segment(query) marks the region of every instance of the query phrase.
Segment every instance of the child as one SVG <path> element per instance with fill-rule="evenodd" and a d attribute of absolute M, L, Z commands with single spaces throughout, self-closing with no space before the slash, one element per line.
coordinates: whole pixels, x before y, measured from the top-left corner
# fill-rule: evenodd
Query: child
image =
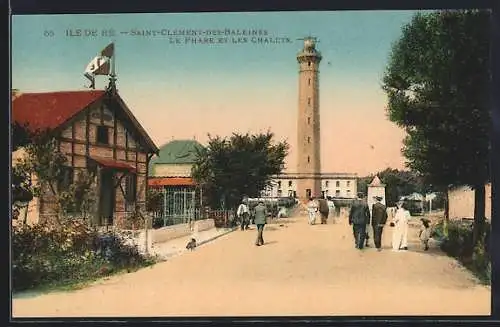
<path fill-rule="evenodd" d="M 422 221 L 422 225 L 419 233 L 419 237 L 422 242 L 424 246 L 424 251 L 426 251 L 429 249 L 428 245 L 431 234 L 431 229 L 429 220 L 422 218 L 421 221 Z"/>

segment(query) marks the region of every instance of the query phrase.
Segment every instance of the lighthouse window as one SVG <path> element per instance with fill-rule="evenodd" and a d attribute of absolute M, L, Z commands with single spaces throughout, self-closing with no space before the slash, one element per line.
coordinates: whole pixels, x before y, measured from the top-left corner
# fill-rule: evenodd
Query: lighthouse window
<path fill-rule="evenodd" d="M 307 162 L 310 163 L 310 157 L 308 155 L 307 160 Z"/>
<path fill-rule="evenodd" d="M 311 99 L 312 98 L 308 97 L 308 101 L 307 102 L 309 106 L 311 103 Z"/>
<path fill-rule="evenodd" d="M 307 139 L 308 144 L 309 143 L 310 143 L 311 138 L 309 136 Z"/>
<path fill-rule="evenodd" d="M 310 124 L 310 117 L 307 118 L 307 123 Z"/>

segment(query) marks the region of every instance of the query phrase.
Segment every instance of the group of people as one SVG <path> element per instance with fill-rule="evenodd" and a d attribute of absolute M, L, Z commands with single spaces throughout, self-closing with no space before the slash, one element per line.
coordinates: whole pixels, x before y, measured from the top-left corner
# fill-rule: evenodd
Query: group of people
<path fill-rule="evenodd" d="M 320 198 L 316 199 L 311 197 L 307 205 L 308 217 L 308 222 L 310 225 L 314 225 L 319 214 L 321 220 L 321 224 L 326 224 L 329 216 L 333 217 L 335 210 L 335 206 L 333 201 L 331 197 L 324 198 Z"/>
<path fill-rule="evenodd" d="M 371 226 L 373 233 L 374 244 L 378 251 L 381 251 L 382 233 L 388 219 L 387 208 L 382 202 L 383 198 L 379 196 L 373 197 L 376 201 L 372 206 L 371 214 L 367 203 L 364 199 L 364 193 L 358 193 L 358 198 L 354 201 L 349 214 L 349 224 L 352 225 L 356 249 L 362 249 L 368 245 L 368 232 L 367 227 Z M 392 234 L 392 251 L 408 250 L 408 237 L 409 223 L 411 215 L 408 209 L 407 201 L 399 201 L 395 212 L 391 218 L 390 226 L 393 227 Z M 431 234 L 430 222 L 426 219 L 422 218 L 422 225 L 419 236 L 424 246 L 424 251 L 428 250 L 428 245 Z"/>
<path fill-rule="evenodd" d="M 360 250 L 368 245 L 368 229 L 371 225 L 374 245 L 379 252 L 382 248 L 382 237 L 383 231 L 388 219 L 388 210 L 382 202 L 383 198 L 379 196 L 374 196 L 375 202 L 372 206 L 371 213 L 367 203 L 364 198 L 364 193 L 358 193 L 358 197 L 352 204 L 349 214 L 349 225 L 352 225 L 355 243 L 355 247 Z M 392 250 L 397 251 L 408 250 L 408 239 L 409 221 L 411 217 L 406 201 L 398 201 L 396 210 L 391 216 L 390 226 L 393 227 L 392 234 Z M 247 199 L 243 199 L 237 210 L 237 215 L 240 221 L 240 227 L 242 231 L 248 229 L 252 217 L 253 221 L 257 228 L 257 237 L 255 245 L 260 246 L 264 244 L 263 233 L 264 227 L 267 221 L 268 211 L 264 201 L 260 200 L 251 214 Z M 307 206 L 308 212 L 308 223 L 314 226 L 318 213 L 321 219 L 321 224 L 326 224 L 328 218 L 330 214 L 334 215 L 335 210 L 335 206 L 331 198 L 323 199 L 317 199 L 311 198 Z M 424 246 L 424 250 L 428 250 L 428 245 L 431 234 L 430 222 L 426 219 L 422 218 L 422 225 L 419 236 Z"/>

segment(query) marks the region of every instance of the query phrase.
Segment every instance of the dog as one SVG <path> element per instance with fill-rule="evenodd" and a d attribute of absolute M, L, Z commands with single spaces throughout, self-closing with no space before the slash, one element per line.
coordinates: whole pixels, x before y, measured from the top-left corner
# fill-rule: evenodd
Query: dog
<path fill-rule="evenodd" d="M 187 249 L 192 251 L 193 249 L 194 251 L 194 247 L 195 249 L 197 245 L 196 244 L 196 240 L 194 238 L 190 238 L 192 239 L 187 243 L 186 248 Z"/>

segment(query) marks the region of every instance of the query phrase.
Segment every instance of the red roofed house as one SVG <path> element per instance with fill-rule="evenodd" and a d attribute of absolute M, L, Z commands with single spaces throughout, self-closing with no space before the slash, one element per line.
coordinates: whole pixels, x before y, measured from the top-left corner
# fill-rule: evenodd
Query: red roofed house
<path fill-rule="evenodd" d="M 145 210 L 146 193 L 149 161 L 159 150 L 113 87 L 105 91 L 103 90 L 13 94 L 12 107 L 12 119 L 14 123 L 27 124 L 30 130 L 44 129 L 49 128 L 55 132 L 59 150 L 67 155 L 67 174 L 62 187 L 66 187 L 73 182 L 77 175 L 78 170 L 86 169 L 95 172 L 95 184 L 98 195 L 94 222 L 99 225 L 110 223 L 121 227 L 125 222 L 124 218 L 132 213 L 136 205 Z M 44 221 L 54 215 L 54 198 L 47 191 L 36 201 L 38 221 Z"/>

